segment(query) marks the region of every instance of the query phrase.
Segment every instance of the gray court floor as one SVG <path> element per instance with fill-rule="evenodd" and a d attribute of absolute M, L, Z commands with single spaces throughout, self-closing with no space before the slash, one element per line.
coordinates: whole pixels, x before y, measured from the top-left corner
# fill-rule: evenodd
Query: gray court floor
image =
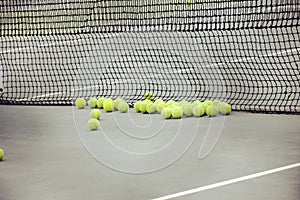
<path fill-rule="evenodd" d="M 0 162 L 0 200 L 14 200 L 57 199 L 61 200 L 74 199 L 137 200 L 152 199 L 207 186 L 277 168 L 300 163 L 300 115 L 292 115 L 259 114 L 240 112 L 235 112 L 224 118 L 220 134 L 216 144 L 210 153 L 200 160 L 198 156 L 201 145 L 205 139 L 207 131 L 215 126 L 213 119 L 205 117 L 201 118 L 185 118 L 181 120 L 162 120 L 159 115 L 146 115 L 134 113 L 132 109 L 125 115 L 116 112 L 108 114 L 102 112 L 101 128 L 97 131 L 88 131 L 85 125 L 88 114 L 88 109 L 79 111 L 72 107 L 20 106 L 12 106 L 0 105 L 0 148 L 4 149 L 6 154 L 5 160 Z M 85 144 L 83 135 L 87 133 L 86 138 L 104 133 L 110 135 L 110 139 L 125 148 L 127 143 L 130 151 L 138 151 L 153 149 L 170 139 L 175 130 L 179 130 L 178 125 L 188 128 L 180 129 L 189 137 L 189 133 L 196 131 L 196 135 L 188 149 L 179 158 L 169 165 L 153 172 L 136 174 L 122 172 L 106 165 L 91 153 L 90 149 Z M 201 199 L 266 199 L 279 200 L 286 199 L 293 200 L 300 199 L 300 167 L 293 167 L 242 181 L 224 185 L 187 195 L 180 195 L 174 199 L 188 200 Z M 145 140 L 140 140 L 141 144 L 128 136 L 117 136 L 122 134 L 119 123 L 129 118 L 135 122 L 137 127 L 144 130 L 139 133 L 147 133 L 148 128 L 162 127 L 152 139 L 154 144 L 146 145 Z M 161 140 L 154 140 L 160 135 L 164 135 Z M 126 163 L 126 158 L 118 158 Z M 133 127 L 129 132 L 135 132 Z M 148 125 L 143 127 L 143 123 Z"/>

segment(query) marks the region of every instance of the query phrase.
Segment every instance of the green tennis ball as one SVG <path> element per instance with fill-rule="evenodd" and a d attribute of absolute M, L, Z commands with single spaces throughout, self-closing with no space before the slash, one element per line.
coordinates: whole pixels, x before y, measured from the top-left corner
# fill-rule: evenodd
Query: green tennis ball
<path fill-rule="evenodd" d="M 166 103 L 167 106 L 169 106 L 174 103 L 177 103 L 173 100 L 168 100 Z"/>
<path fill-rule="evenodd" d="M 182 107 L 187 104 L 191 104 L 189 102 L 185 100 L 181 100 L 179 103 L 181 107 L 182 105 Z"/>
<path fill-rule="evenodd" d="M 187 0 L 186 3 L 189 7 L 190 6 L 192 5 L 192 0 Z"/>
<path fill-rule="evenodd" d="M 205 100 L 203 103 L 207 104 L 207 106 L 212 105 L 213 102 L 210 100 Z"/>
<path fill-rule="evenodd" d="M 179 103 L 175 102 L 173 103 L 167 107 L 170 107 L 172 109 L 176 107 L 181 107 L 181 105 Z"/>
<path fill-rule="evenodd" d="M 162 109 L 161 114 L 163 118 L 167 119 L 171 118 L 172 114 L 172 109 L 168 107 L 166 107 Z"/>
<path fill-rule="evenodd" d="M 99 120 L 101 117 L 101 111 L 98 109 L 92 109 L 90 112 L 90 118 L 94 118 Z"/>
<path fill-rule="evenodd" d="M 103 103 L 103 109 L 107 112 L 112 112 L 114 108 L 113 101 L 111 98 L 107 98 Z"/>
<path fill-rule="evenodd" d="M 218 108 L 218 112 L 219 112 L 224 115 L 226 115 L 230 114 L 232 109 L 231 110 L 231 105 L 227 103 L 223 102 L 220 102 L 217 107 Z"/>
<path fill-rule="evenodd" d="M 215 116 L 218 114 L 218 110 L 216 106 L 212 105 L 211 105 L 209 106 L 208 106 L 206 110 L 206 114 L 210 117 L 214 117 Z"/>
<path fill-rule="evenodd" d="M 144 99 L 148 99 L 152 101 L 153 99 L 154 101 L 155 95 L 151 92 L 146 92 L 144 95 Z"/>
<path fill-rule="evenodd" d="M 182 110 L 183 110 L 183 114 L 186 116 L 188 116 L 188 117 L 193 115 L 193 107 L 190 103 L 188 104 L 183 105 Z"/>
<path fill-rule="evenodd" d="M 125 101 L 121 98 L 118 98 L 113 101 L 114 105 L 114 109 L 117 110 L 118 110 L 118 106 L 120 102 Z"/>
<path fill-rule="evenodd" d="M 193 106 L 197 105 L 201 103 L 201 101 L 197 100 L 195 100 L 192 104 Z"/>
<path fill-rule="evenodd" d="M 97 105 L 97 98 L 90 98 L 88 101 L 88 106 L 92 109 L 96 107 Z"/>
<path fill-rule="evenodd" d="M 4 159 L 2 158 L 4 158 L 5 154 L 3 150 L 4 149 L 0 149 L 0 161 Z"/>
<path fill-rule="evenodd" d="M 89 118 L 88 124 L 88 128 L 91 130 L 97 130 L 99 128 L 100 124 L 99 120 L 98 120 L 95 118 L 91 118 L 90 120 Z"/>
<path fill-rule="evenodd" d="M 106 98 L 104 97 L 100 97 L 99 99 L 98 97 L 97 104 L 98 109 L 99 108 L 103 108 L 103 102 L 104 102 Z"/>
<path fill-rule="evenodd" d="M 212 106 L 213 105 L 217 107 L 218 105 L 221 101 L 219 100 L 215 100 L 212 102 Z"/>
<path fill-rule="evenodd" d="M 193 106 L 193 111 L 192 111 L 194 116 L 196 117 L 200 117 L 204 115 L 205 113 L 205 108 L 204 107 L 201 103 Z"/>
<path fill-rule="evenodd" d="M 125 101 L 120 101 L 122 102 L 119 102 L 118 106 L 118 110 L 122 113 L 124 113 L 128 112 L 129 108 L 128 102 L 127 104 Z"/>
<path fill-rule="evenodd" d="M 86 104 L 86 100 L 83 98 L 77 98 L 75 102 L 75 104 L 78 109 L 82 109 L 85 108 Z"/>
<path fill-rule="evenodd" d="M 206 112 L 206 110 L 208 106 L 206 103 L 200 103 L 199 105 L 203 106 L 204 110 L 205 114 Z"/>
<path fill-rule="evenodd" d="M 158 105 L 156 104 L 162 103 L 166 103 L 161 99 L 157 99 L 154 103 L 154 104 Z"/>
<path fill-rule="evenodd" d="M 152 114 L 156 112 L 156 104 L 152 103 L 149 103 L 146 105 L 146 109 L 147 113 Z"/>
<path fill-rule="evenodd" d="M 156 111 L 159 113 L 161 113 L 162 109 L 168 106 L 166 104 L 165 102 L 160 102 L 162 103 L 158 103 L 156 106 Z"/>
<path fill-rule="evenodd" d="M 182 108 L 180 107 L 174 107 L 172 110 L 172 118 L 177 119 L 182 118 L 183 114 Z"/>
<path fill-rule="evenodd" d="M 146 113 L 147 111 L 146 110 L 147 102 L 146 101 L 142 101 L 139 106 L 139 108 L 142 113 Z"/>
<path fill-rule="evenodd" d="M 141 101 L 138 101 L 134 103 L 134 110 L 137 112 L 141 112 L 140 107 Z"/>

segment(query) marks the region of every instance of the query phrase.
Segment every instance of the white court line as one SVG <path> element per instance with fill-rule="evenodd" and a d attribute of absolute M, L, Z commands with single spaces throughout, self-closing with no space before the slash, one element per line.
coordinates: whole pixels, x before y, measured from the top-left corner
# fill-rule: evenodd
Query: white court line
<path fill-rule="evenodd" d="M 164 200 L 173 199 L 179 197 L 196 193 L 224 186 L 240 182 L 256 178 L 263 176 L 268 175 L 282 171 L 294 168 L 300 167 L 300 162 L 298 163 L 297 163 L 269 170 L 260 172 L 254 174 L 248 175 L 241 177 L 224 181 L 217 183 L 212 184 L 189 190 L 172 194 L 165 196 L 153 199 L 151 200 Z"/>

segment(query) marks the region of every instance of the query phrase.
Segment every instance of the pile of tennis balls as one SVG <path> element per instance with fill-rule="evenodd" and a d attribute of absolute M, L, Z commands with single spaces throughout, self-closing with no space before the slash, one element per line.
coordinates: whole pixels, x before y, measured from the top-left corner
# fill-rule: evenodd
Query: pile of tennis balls
<path fill-rule="evenodd" d="M 98 98 L 91 98 L 87 101 L 83 98 L 77 98 L 75 102 L 75 104 L 76 108 L 80 109 L 84 109 L 87 105 L 91 109 L 90 114 L 89 113 L 90 118 L 88 121 L 88 128 L 91 130 L 96 130 L 99 128 L 100 124 L 101 114 L 102 114 L 100 109 L 102 109 L 106 112 L 110 112 L 117 111 L 124 113 L 128 112 L 129 108 L 129 106 L 127 102 L 121 98 L 114 99 L 102 97 Z"/>
<path fill-rule="evenodd" d="M 155 99 L 155 95 L 151 92 L 146 92 L 143 100 L 134 102 L 134 110 L 139 113 L 151 114 L 158 113 L 165 119 L 179 119 L 183 117 L 201 117 L 203 116 L 214 117 L 218 115 L 229 115 L 232 110 L 230 104 L 217 100 L 206 100 L 202 102 L 198 100 L 191 102 L 184 100 L 178 102 L 171 100 L 165 101 L 161 99 Z M 90 118 L 88 122 L 88 128 L 91 130 L 96 130 L 100 127 L 101 111 L 102 108 L 105 112 L 109 112 L 118 111 L 124 113 L 128 112 L 129 106 L 127 102 L 121 98 L 114 99 L 102 97 L 99 98 L 91 98 L 87 101 L 83 98 L 76 98 L 75 104 L 78 109 L 84 109 L 87 105 L 91 109 L 90 114 Z"/>
<path fill-rule="evenodd" d="M 230 104 L 217 100 L 206 100 L 202 102 L 196 99 L 194 102 L 189 102 L 185 100 L 178 102 L 171 100 L 165 101 L 161 99 L 157 99 L 154 101 L 155 97 L 153 93 L 147 92 L 144 96 L 144 101 L 138 101 L 134 103 L 134 109 L 136 112 L 152 114 L 156 113 L 160 113 L 164 119 L 179 119 L 183 117 L 190 117 L 192 116 L 197 117 L 201 117 L 206 115 L 210 117 L 214 117 L 220 114 L 225 115 L 230 114 L 232 110 Z"/>

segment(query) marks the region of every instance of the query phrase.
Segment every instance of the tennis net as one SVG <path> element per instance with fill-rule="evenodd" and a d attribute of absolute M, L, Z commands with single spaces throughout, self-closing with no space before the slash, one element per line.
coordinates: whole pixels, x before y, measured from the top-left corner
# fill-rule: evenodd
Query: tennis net
<path fill-rule="evenodd" d="M 189 101 L 211 99 L 217 99 L 231 103 L 234 110 L 266 112 L 300 113 L 300 2 L 296 0 L 275 1 L 269 0 L 241 0 L 237 1 L 223 0 L 146 0 L 142 1 L 126 0 L 113 1 L 103 0 L 28 0 L 24 1 L 4 0 L 1 2 L 0 39 L 1 44 L 0 55 L 0 88 L 2 88 L 0 99 L 1 104 L 71 105 L 77 97 L 121 97 L 131 103 L 141 99 L 146 91 L 151 91 L 159 98 L 166 100 L 172 99 L 178 101 L 184 99 Z"/>

